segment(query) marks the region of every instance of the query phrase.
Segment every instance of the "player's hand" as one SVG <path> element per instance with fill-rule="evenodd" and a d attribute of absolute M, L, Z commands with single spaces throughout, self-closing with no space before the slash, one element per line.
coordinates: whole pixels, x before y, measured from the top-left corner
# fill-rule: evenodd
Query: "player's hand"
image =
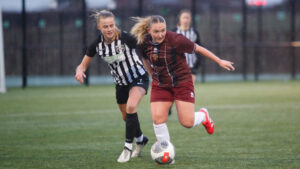
<path fill-rule="evenodd" d="M 82 71 L 76 71 L 75 79 L 82 84 L 84 82 L 84 78 L 86 78 L 86 74 Z"/>
<path fill-rule="evenodd" d="M 220 60 L 220 62 L 218 63 L 220 67 L 221 67 L 229 71 L 234 71 L 235 69 L 232 65 L 235 63 L 225 60 Z"/>

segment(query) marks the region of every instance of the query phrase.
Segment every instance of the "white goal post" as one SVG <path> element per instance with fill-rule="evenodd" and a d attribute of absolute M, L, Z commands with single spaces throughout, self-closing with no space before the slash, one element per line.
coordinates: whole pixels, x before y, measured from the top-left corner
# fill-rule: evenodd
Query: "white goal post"
<path fill-rule="evenodd" d="M 4 55 L 3 34 L 3 30 L 2 26 L 3 28 L 2 15 L 2 11 L 1 2 L 0 5 L 0 93 L 4 93 L 6 92 L 5 71 Z"/>

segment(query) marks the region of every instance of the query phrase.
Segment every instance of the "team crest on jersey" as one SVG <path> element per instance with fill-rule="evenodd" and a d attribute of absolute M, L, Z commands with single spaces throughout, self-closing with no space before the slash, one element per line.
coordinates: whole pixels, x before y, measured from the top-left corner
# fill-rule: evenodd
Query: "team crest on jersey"
<path fill-rule="evenodd" d="M 191 98 L 194 98 L 194 93 L 192 91 L 190 94 Z"/>
<path fill-rule="evenodd" d="M 115 47 L 116 53 L 120 53 L 125 51 L 125 47 L 122 43 L 121 45 L 119 45 Z"/>
<path fill-rule="evenodd" d="M 158 52 L 157 48 L 154 48 L 154 50 L 152 54 L 151 55 L 152 61 L 155 62 L 158 60 Z"/>

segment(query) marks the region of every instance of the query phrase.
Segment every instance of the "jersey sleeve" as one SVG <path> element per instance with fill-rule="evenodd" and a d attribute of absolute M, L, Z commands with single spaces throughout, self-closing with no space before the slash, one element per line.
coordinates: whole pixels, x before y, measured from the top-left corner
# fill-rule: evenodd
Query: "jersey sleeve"
<path fill-rule="evenodd" d="M 183 53 L 192 53 L 194 52 L 195 44 L 195 43 L 191 41 L 183 35 L 181 34 L 176 34 L 174 41 L 175 45 L 176 48 L 178 52 Z"/>
<path fill-rule="evenodd" d="M 194 29 L 194 31 L 197 37 L 195 43 L 201 46 L 202 46 L 200 36 L 197 30 Z"/>
<path fill-rule="evenodd" d="M 129 48 L 134 49 L 137 47 L 137 41 L 133 36 L 126 32 L 122 32 L 121 38 L 123 38 L 123 39 L 128 46 Z"/>
<path fill-rule="evenodd" d="M 91 44 L 90 45 L 87 49 L 86 51 L 86 55 L 90 57 L 94 57 L 95 53 L 96 55 L 97 49 L 96 51 L 97 45 L 100 41 L 100 37 L 98 38 Z"/>
<path fill-rule="evenodd" d="M 143 58 L 147 59 L 147 57 L 144 50 L 144 44 L 140 44 L 142 45 L 137 45 L 137 50 L 140 57 Z"/>

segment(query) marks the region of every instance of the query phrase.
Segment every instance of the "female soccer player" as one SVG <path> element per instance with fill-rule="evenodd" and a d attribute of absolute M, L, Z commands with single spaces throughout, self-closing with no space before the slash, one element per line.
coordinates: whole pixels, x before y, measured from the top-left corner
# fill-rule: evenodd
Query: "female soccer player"
<path fill-rule="evenodd" d="M 190 11 L 186 9 L 182 9 L 184 10 L 181 10 L 178 16 L 178 21 L 177 28 L 174 29 L 174 33 L 175 32 L 179 34 L 182 34 L 187 38 L 198 45 L 201 45 L 199 33 L 193 28 L 191 27 L 192 15 Z M 193 83 L 195 84 L 196 80 L 196 71 L 200 64 L 200 55 L 198 55 L 195 53 L 185 53 L 186 60 L 188 65 L 191 70 Z"/>
<path fill-rule="evenodd" d="M 136 37 L 141 49 L 140 49 L 145 67 L 152 78 L 151 103 L 151 108 L 154 130 L 157 140 L 170 140 L 169 132 L 166 123 L 168 116 L 168 112 L 173 102 L 175 101 L 179 122 L 185 127 L 190 128 L 203 124 L 209 134 L 213 134 L 214 130 L 214 124 L 205 108 L 201 108 L 199 112 L 194 112 L 194 105 L 195 99 L 194 88 L 192 80 L 191 72 L 185 60 L 185 53 L 191 53 L 195 52 L 201 54 L 217 63 L 221 67 L 232 72 L 234 69 L 232 62 L 220 59 L 208 50 L 196 44 L 185 37 L 183 35 L 172 32 L 166 30 L 166 24 L 165 19 L 161 16 L 154 15 L 144 18 L 137 17 L 133 18 L 137 23 L 133 27 L 130 33 Z"/>
<path fill-rule="evenodd" d="M 116 98 L 119 108 L 126 123 L 126 139 L 124 148 L 117 161 L 120 162 L 125 162 L 129 161 L 131 157 L 136 157 L 140 155 L 142 148 L 148 143 L 148 138 L 142 134 L 137 114 L 137 107 L 142 98 L 147 92 L 149 83 L 148 76 L 141 61 L 135 51 L 136 45 L 136 40 L 128 33 L 122 32 L 116 27 L 114 14 L 109 11 L 103 10 L 93 13 L 97 23 L 97 28 L 101 31 L 101 35 L 89 46 L 81 63 L 77 68 L 75 77 L 78 82 L 83 83 L 85 77 L 86 77 L 85 73 L 94 55 L 96 54 L 106 62 L 107 62 L 109 66 L 116 85 Z M 134 151 L 132 153 L 132 143 L 135 136 L 137 140 Z"/>
<path fill-rule="evenodd" d="M 199 33 L 194 29 L 191 27 L 192 15 L 190 11 L 191 10 L 184 9 L 182 10 L 181 10 L 178 16 L 178 20 L 177 29 L 176 27 L 173 31 L 179 34 L 182 34 L 187 38 L 193 42 L 199 45 L 201 45 Z M 191 69 L 193 85 L 196 81 L 196 72 L 200 64 L 200 55 L 195 53 L 185 53 L 186 61 L 190 69 Z M 169 111 L 169 115 L 171 115 L 172 111 L 172 109 L 171 111 L 172 105 Z"/>

